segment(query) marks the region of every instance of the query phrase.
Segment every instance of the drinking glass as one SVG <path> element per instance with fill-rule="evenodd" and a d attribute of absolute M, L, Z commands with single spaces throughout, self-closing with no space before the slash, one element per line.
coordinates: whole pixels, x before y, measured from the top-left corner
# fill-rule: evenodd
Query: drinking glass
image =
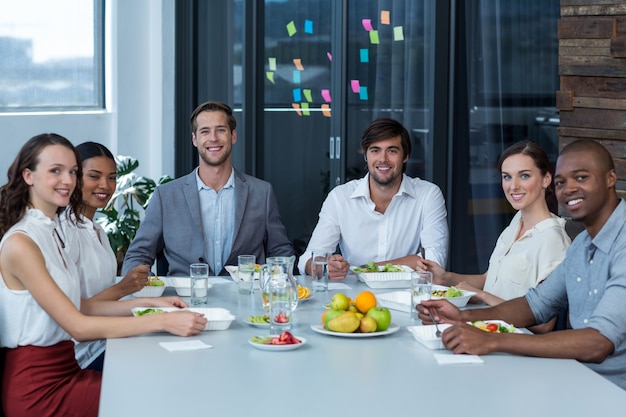
<path fill-rule="evenodd" d="M 279 335 L 283 332 L 291 329 L 292 315 L 292 301 L 294 297 L 297 297 L 290 282 L 284 278 L 278 278 L 269 280 L 267 289 L 269 294 L 270 335 L 275 336 Z"/>
<path fill-rule="evenodd" d="M 238 255 L 238 283 L 239 293 L 245 294 L 249 294 L 253 292 L 254 285 L 254 281 L 255 265 L 256 260 L 254 255 Z"/>
<path fill-rule="evenodd" d="M 329 250 L 314 249 L 312 252 L 311 263 L 312 290 L 316 292 L 328 292 L 328 263 L 332 254 Z"/>
<path fill-rule="evenodd" d="M 428 300 L 431 298 L 432 284 L 432 273 L 427 271 L 415 271 L 411 273 L 411 320 L 418 320 L 418 312 L 416 308 L 423 300 Z"/>
<path fill-rule="evenodd" d="M 209 266 L 205 263 L 195 263 L 190 265 L 190 298 L 191 296 L 190 305 L 208 304 L 208 286 Z"/>

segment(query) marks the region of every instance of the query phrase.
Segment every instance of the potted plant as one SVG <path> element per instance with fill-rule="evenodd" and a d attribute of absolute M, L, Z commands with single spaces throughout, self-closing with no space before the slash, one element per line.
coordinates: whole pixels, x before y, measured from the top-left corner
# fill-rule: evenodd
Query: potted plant
<path fill-rule="evenodd" d="M 105 208 L 99 211 L 100 215 L 96 220 L 104 229 L 107 234 L 110 244 L 116 255 L 118 267 L 118 274 L 120 274 L 123 260 L 127 250 L 139 227 L 142 215 L 149 203 L 155 188 L 174 179 L 166 175 L 161 176 L 157 182 L 147 177 L 139 176 L 133 172 L 140 166 L 138 160 L 129 156 L 118 155 L 116 159 L 117 181 L 117 188 L 111 199 Z"/>

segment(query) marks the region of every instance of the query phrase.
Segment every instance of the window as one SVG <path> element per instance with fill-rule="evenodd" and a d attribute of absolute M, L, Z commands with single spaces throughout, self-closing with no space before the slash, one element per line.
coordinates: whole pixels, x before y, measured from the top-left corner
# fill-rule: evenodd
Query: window
<path fill-rule="evenodd" d="M 0 0 L 0 70 L 0 112 L 9 112 L 100 109 L 104 107 L 103 82 L 103 0 L 88 1 L 84 0 L 36 0 L 25 2 L 9 0 Z"/>

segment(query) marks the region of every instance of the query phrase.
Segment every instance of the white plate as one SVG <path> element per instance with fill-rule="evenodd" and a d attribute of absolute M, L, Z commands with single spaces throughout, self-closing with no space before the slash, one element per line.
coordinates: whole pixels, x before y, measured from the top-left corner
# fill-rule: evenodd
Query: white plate
<path fill-rule="evenodd" d="M 436 330 L 437 330 L 435 325 L 425 325 L 421 326 L 408 326 L 407 328 L 411 333 L 416 340 L 424 346 L 429 349 L 445 349 L 445 348 L 441 339 L 436 337 Z M 450 324 L 439 324 L 438 327 L 443 332 L 447 328 L 451 326 Z"/>
<path fill-rule="evenodd" d="M 400 328 L 400 326 L 394 323 L 391 323 L 388 329 L 384 331 L 379 332 L 365 333 L 348 333 L 334 332 L 327 330 L 320 324 L 315 324 L 311 325 L 311 329 L 316 332 L 322 334 L 340 337 L 351 338 L 364 338 L 382 336 L 388 335 L 397 332 Z"/>
<path fill-rule="evenodd" d="M 245 323 L 258 328 L 267 328 L 271 325 L 268 323 L 258 323 L 249 321 L 249 320 L 247 317 L 244 321 L 243 319 L 244 323 Z"/>
<path fill-rule="evenodd" d="M 376 295 L 379 304 L 390 309 L 406 312 L 410 312 L 411 300 L 410 290 L 405 290 L 401 291 L 395 291 Z M 462 296 L 450 298 L 439 297 L 433 296 L 432 299 L 445 299 L 457 307 L 461 308 L 466 306 L 470 298 L 477 293 L 461 290 L 463 294 Z M 433 285 L 431 290 L 436 290 L 447 289 L 448 287 L 437 285 Z"/>
<path fill-rule="evenodd" d="M 227 330 L 236 317 L 228 310 L 223 308 L 213 308 L 191 307 L 181 309 L 174 307 L 136 307 L 131 309 L 132 314 L 136 317 L 138 312 L 150 308 L 163 310 L 164 313 L 180 311 L 192 311 L 192 312 L 204 314 L 207 319 L 207 322 L 204 330 Z"/>
<path fill-rule="evenodd" d="M 257 349 L 269 351 L 285 351 L 294 350 L 299 348 L 306 344 L 306 339 L 295 335 L 293 336 L 298 339 L 302 342 L 298 344 L 276 345 L 254 343 L 251 339 L 248 342 Z"/>
<path fill-rule="evenodd" d="M 510 326 L 510 324 L 504 321 L 500 320 L 480 320 L 483 322 L 487 324 L 491 323 L 495 323 L 499 325 L 497 326 Z M 514 332 L 512 333 L 525 333 L 519 329 L 515 328 Z M 473 324 L 470 322 L 468 322 L 469 325 Z"/>
<path fill-rule="evenodd" d="M 183 297 L 191 297 L 190 286 L 190 277 L 168 277 L 169 282 L 169 286 L 174 287 L 178 296 Z M 207 289 L 211 289 L 213 284 L 207 284 Z"/>
<path fill-rule="evenodd" d="M 314 298 L 313 296 L 310 296 L 306 298 L 300 298 L 298 299 L 298 303 L 303 302 L 309 301 L 310 300 Z"/>
<path fill-rule="evenodd" d="M 411 282 L 411 273 L 414 270 L 405 265 L 401 265 L 404 271 L 402 272 L 355 272 L 353 267 L 350 268 L 357 276 L 357 278 L 371 288 L 376 289 L 410 288 Z M 379 268 L 383 268 L 381 265 Z"/>

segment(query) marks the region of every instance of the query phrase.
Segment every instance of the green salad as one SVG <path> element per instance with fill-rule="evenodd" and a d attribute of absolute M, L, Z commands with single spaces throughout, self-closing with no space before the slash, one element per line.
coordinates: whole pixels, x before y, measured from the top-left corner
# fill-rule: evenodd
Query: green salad
<path fill-rule="evenodd" d="M 432 291 L 432 296 L 440 297 L 445 298 L 451 298 L 463 296 L 463 292 L 452 285 L 451 287 L 450 287 L 446 289 L 436 289 Z"/>
<path fill-rule="evenodd" d="M 141 316 L 155 314 L 162 313 L 165 311 L 159 308 L 149 308 L 144 310 L 139 311 L 135 312 L 136 316 Z"/>
<path fill-rule="evenodd" d="M 401 265 L 396 265 L 388 263 L 381 268 L 373 261 L 367 263 L 361 267 L 357 267 L 353 268 L 354 272 L 358 273 L 377 272 L 403 272 L 404 270 Z"/>

